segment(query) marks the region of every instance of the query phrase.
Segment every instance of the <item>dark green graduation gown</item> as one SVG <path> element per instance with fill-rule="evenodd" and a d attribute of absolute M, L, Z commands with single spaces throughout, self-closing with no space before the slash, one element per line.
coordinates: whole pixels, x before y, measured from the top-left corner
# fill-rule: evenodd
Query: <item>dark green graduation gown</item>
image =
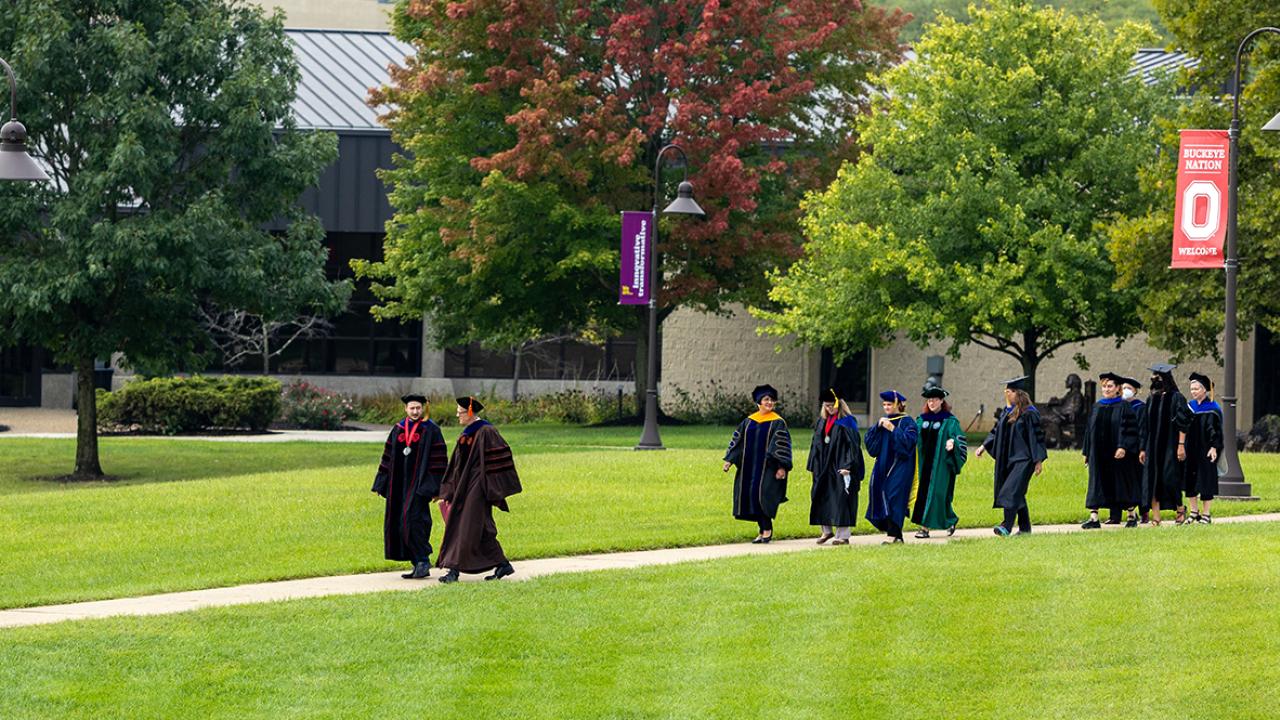
<path fill-rule="evenodd" d="M 919 482 L 912 515 L 912 522 L 930 529 L 946 529 L 958 524 L 958 519 L 952 507 L 956 479 L 967 458 L 967 440 L 957 419 L 950 412 L 932 413 L 925 412 L 918 418 L 919 436 Z M 954 440 L 954 450 L 946 451 L 947 440 Z"/>

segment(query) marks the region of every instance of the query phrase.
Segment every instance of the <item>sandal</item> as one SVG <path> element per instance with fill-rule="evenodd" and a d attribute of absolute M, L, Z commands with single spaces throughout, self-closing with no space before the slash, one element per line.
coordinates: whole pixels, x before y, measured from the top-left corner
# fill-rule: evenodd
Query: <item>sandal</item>
<path fill-rule="evenodd" d="M 1187 513 L 1185 507 L 1179 507 L 1176 512 L 1175 519 L 1174 521 L 1175 525 L 1184 525 L 1187 521 Z"/>
<path fill-rule="evenodd" d="M 1212 522 L 1211 515 L 1207 514 L 1198 515 L 1197 522 L 1201 524 L 1211 524 Z"/>
<path fill-rule="evenodd" d="M 918 539 L 928 539 L 930 536 L 929 530 L 922 528 L 914 534 L 914 537 Z"/>

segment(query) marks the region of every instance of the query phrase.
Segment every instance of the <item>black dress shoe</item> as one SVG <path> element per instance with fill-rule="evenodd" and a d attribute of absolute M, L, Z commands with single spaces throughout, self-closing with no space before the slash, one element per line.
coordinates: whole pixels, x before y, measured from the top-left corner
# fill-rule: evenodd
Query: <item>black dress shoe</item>
<path fill-rule="evenodd" d="M 1090 519 L 1081 525 L 1082 529 L 1101 529 L 1101 523 L 1096 519 Z"/>
<path fill-rule="evenodd" d="M 750 542 L 753 544 L 768 544 L 771 540 L 773 536 L 764 536 L 762 535 L 757 537 Z"/>
<path fill-rule="evenodd" d="M 450 569 L 447 574 L 439 578 L 439 582 L 447 584 L 459 581 L 460 578 L 459 571 L 455 569 Z"/>
<path fill-rule="evenodd" d="M 947 533 L 948 537 L 953 536 L 956 531 L 957 526 L 954 524 L 947 529 Z"/>
<path fill-rule="evenodd" d="M 513 566 L 509 563 L 505 564 L 500 566 L 491 574 L 484 577 L 485 581 L 497 580 L 515 573 Z"/>
<path fill-rule="evenodd" d="M 423 579 L 429 577 L 429 572 L 430 564 L 427 562 L 422 562 L 415 565 L 414 571 L 405 577 L 409 579 Z"/>

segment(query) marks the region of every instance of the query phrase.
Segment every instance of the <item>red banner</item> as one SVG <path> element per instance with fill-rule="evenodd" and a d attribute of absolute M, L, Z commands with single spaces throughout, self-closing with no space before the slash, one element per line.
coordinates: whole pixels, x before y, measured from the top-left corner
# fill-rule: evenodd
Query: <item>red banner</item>
<path fill-rule="evenodd" d="M 1225 260 L 1223 249 L 1227 231 L 1229 161 L 1229 138 L 1226 130 L 1181 130 L 1177 172 L 1177 183 L 1171 268 L 1222 268 Z"/>

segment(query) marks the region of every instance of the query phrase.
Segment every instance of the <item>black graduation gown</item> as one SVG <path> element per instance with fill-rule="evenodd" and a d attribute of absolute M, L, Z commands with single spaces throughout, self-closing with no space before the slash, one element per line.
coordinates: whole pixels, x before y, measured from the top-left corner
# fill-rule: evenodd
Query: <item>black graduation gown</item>
<path fill-rule="evenodd" d="M 819 526 L 850 527 L 856 524 L 859 489 L 865 472 L 860 435 L 853 417 L 840 418 L 833 424 L 829 435 L 825 432 L 826 420 L 820 416 L 815 425 L 807 466 L 813 477 L 811 496 L 810 524 Z M 841 468 L 850 471 L 847 490 Z"/>
<path fill-rule="evenodd" d="M 1144 507 L 1150 507 L 1157 499 L 1162 509 L 1172 509 L 1182 504 L 1182 493 L 1184 485 L 1184 475 L 1183 463 L 1177 460 L 1178 433 L 1187 431 L 1191 426 L 1192 413 L 1185 399 L 1179 391 L 1151 394 L 1147 403 L 1147 436 L 1144 448 L 1146 455 L 1142 486 Z"/>
<path fill-rule="evenodd" d="M 1120 398 L 1104 399 L 1095 404 L 1090 415 L 1084 437 L 1083 454 L 1088 463 L 1088 488 L 1085 506 L 1090 509 L 1109 508 L 1131 508 L 1139 503 L 1140 484 L 1130 459 L 1137 457 L 1139 450 L 1137 416 L 1131 404 Z M 1124 448 L 1125 457 L 1119 460 L 1115 459 L 1116 449 Z"/>
<path fill-rule="evenodd" d="M 1039 412 L 1034 406 L 1029 406 L 1013 423 L 1006 422 L 1008 407 L 1000 417 L 983 443 L 985 452 L 990 453 L 994 461 L 994 507 L 1012 510 L 1020 510 L 1026 506 L 1026 495 L 1036 464 L 1048 459 Z"/>
<path fill-rule="evenodd" d="M 429 419 L 414 423 L 405 419 L 392 428 L 384 445 L 384 452 L 371 490 L 386 499 L 384 519 L 384 550 L 386 559 L 402 561 L 426 561 L 432 551 L 429 539 L 431 530 L 430 501 L 437 496 L 447 463 L 447 450 L 440 428 Z M 403 453 L 407 446 L 411 451 L 407 456 Z M 416 439 L 410 442 L 410 430 Z"/>
<path fill-rule="evenodd" d="M 1209 448 L 1214 448 L 1220 458 L 1224 448 L 1223 420 L 1219 404 L 1211 400 L 1200 404 L 1192 402 L 1189 407 L 1192 411 L 1192 421 L 1186 436 L 1186 461 L 1184 465 L 1184 491 L 1187 496 L 1198 496 L 1203 500 L 1211 500 L 1216 496 L 1218 489 L 1218 463 L 1208 457 Z"/>
<path fill-rule="evenodd" d="M 1126 456 L 1125 462 L 1135 485 L 1136 491 L 1137 504 L 1143 512 L 1149 511 L 1150 506 L 1149 499 L 1145 496 L 1143 479 L 1145 468 L 1140 459 L 1140 453 L 1147 446 L 1148 430 L 1148 409 L 1146 403 L 1135 396 L 1129 403 L 1133 410 L 1138 430 L 1138 445 L 1139 453 L 1135 453 L 1131 456 Z"/>
<path fill-rule="evenodd" d="M 778 468 L 789 471 L 792 467 L 791 440 L 785 421 L 775 414 L 767 416 L 756 413 L 743 420 L 735 431 L 727 448 L 724 460 L 736 466 L 733 494 L 733 514 L 738 520 L 758 521 L 775 518 L 780 504 L 786 501 L 787 477 L 776 478 Z"/>
<path fill-rule="evenodd" d="M 480 420 L 467 426 L 459 437 L 441 485 L 440 497 L 451 504 L 437 566 L 465 573 L 480 573 L 505 565 L 508 561 L 497 538 L 498 531 L 493 516 L 493 508 L 509 511 L 506 498 L 522 491 L 510 448 L 495 428 L 488 421 Z"/>

